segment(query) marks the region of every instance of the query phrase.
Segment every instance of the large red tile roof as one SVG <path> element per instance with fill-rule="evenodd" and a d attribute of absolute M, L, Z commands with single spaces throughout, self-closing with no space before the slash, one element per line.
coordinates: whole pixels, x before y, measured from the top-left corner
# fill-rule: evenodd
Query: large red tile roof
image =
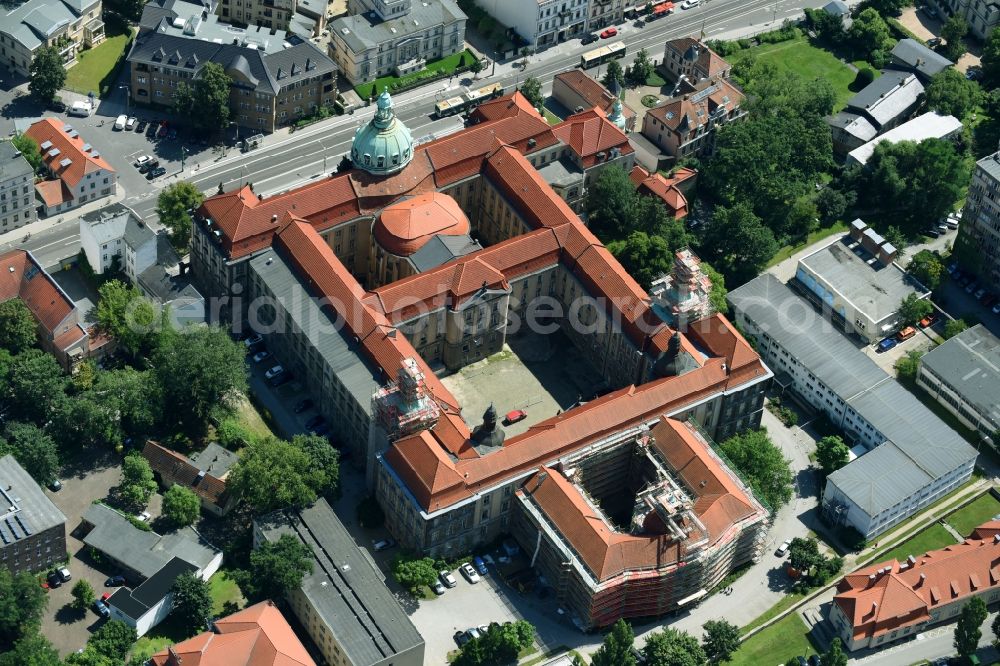
<path fill-rule="evenodd" d="M 638 164 L 632 170 L 629 175 L 639 194 L 657 197 L 662 200 L 668 210 L 675 219 L 681 219 L 688 214 L 687 199 L 677 185 L 697 173 L 689 169 L 684 169 L 681 178 L 669 177 L 657 172 L 651 174 Z"/>
<path fill-rule="evenodd" d="M 634 150 L 624 132 L 608 120 L 603 110 L 593 108 L 570 116 L 566 120 L 552 128 L 553 133 L 576 153 L 585 167 L 592 166 L 600 161 L 599 154 L 603 153 L 606 159 L 610 159 L 612 150 L 616 148 L 621 155 L 632 154 Z"/>
<path fill-rule="evenodd" d="M 271 601 L 263 601 L 231 615 L 215 621 L 215 632 L 204 632 L 154 654 L 151 658 L 153 666 L 317 666 L 281 613 Z"/>
<path fill-rule="evenodd" d="M 62 180 L 39 181 L 35 186 L 35 191 L 42 199 L 46 207 L 51 208 L 70 201 L 74 198 Z"/>
<path fill-rule="evenodd" d="M 103 169 L 114 174 L 114 169 L 92 148 L 84 151 L 85 142 L 79 134 L 74 137 L 70 136 L 71 126 L 59 119 L 47 117 L 32 124 L 25 133 L 33 139 L 40 146 L 49 141 L 51 146 L 40 151 L 46 166 L 61 180 L 74 189 L 86 175 Z M 66 159 L 72 160 L 70 164 L 64 167 L 59 164 Z M 59 152 L 56 156 L 50 156 L 50 151 L 57 148 Z"/>
<path fill-rule="evenodd" d="M 151 469 L 155 472 L 168 476 L 195 493 L 198 497 L 218 506 L 223 506 L 226 490 L 226 482 L 222 479 L 207 473 L 199 477 L 201 470 L 187 457 L 177 452 L 167 448 L 152 440 L 148 440 L 143 449 L 143 456 L 149 462 Z"/>
<path fill-rule="evenodd" d="M 0 255 L 0 302 L 19 297 L 31 311 L 43 329 L 51 336 L 64 342 L 68 340 L 61 336 L 69 335 L 75 342 L 84 332 L 77 326 L 61 327 L 75 310 L 75 305 L 57 285 L 53 279 L 37 264 L 29 253 L 23 250 L 12 250 Z"/>
<path fill-rule="evenodd" d="M 460 235 L 469 234 L 471 228 L 468 219 L 455 200 L 451 196 L 434 191 L 403 199 L 386 207 L 379 216 L 373 227 L 374 238 L 384 250 L 401 257 L 409 256 L 421 248 L 436 235 Z"/>

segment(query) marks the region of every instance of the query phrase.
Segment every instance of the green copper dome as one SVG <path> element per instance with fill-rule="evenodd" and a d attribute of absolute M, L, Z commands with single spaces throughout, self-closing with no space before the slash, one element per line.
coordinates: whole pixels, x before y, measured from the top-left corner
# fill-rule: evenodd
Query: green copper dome
<path fill-rule="evenodd" d="M 371 121 L 357 130 L 352 145 L 351 158 L 354 166 L 374 174 L 382 175 L 395 173 L 407 165 L 412 158 L 413 148 L 413 140 L 407 127 L 395 117 L 391 98 L 386 87 L 377 100 L 377 110 Z"/>
<path fill-rule="evenodd" d="M 616 78 L 612 82 L 612 86 L 610 91 L 615 97 L 611 112 L 608 116 L 609 120 L 625 133 L 626 130 L 626 118 L 623 112 L 621 89 Z"/>

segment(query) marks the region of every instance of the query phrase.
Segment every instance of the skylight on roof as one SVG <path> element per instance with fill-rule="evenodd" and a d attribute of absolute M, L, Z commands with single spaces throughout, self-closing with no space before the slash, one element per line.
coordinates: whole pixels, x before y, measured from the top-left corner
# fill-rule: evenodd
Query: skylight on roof
<path fill-rule="evenodd" d="M 59 163 L 61 167 L 68 167 L 72 162 L 73 161 L 69 158 L 64 158 Z"/>
<path fill-rule="evenodd" d="M 45 151 L 52 147 L 52 142 L 47 140 L 41 144 L 40 149 L 43 151 Z"/>
<path fill-rule="evenodd" d="M 56 148 L 52 148 L 48 153 L 49 158 L 50 157 L 54 157 L 60 154 L 61 153 L 60 149 Z"/>

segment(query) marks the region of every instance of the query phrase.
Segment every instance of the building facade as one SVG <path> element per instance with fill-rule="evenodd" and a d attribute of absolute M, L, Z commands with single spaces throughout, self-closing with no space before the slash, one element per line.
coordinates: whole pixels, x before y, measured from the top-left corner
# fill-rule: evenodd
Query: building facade
<path fill-rule="evenodd" d="M 139 275 L 155 264 L 157 260 L 157 235 L 130 209 L 121 204 L 115 203 L 100 209 L 86 213 L 79 218 L 81 246 L 94 273 L 100 275 L 116 266 L 125 273 L 131 283 L 136 284 Z"/>
<path fill-rule="evenodd" d="M 946 19 L 955 16 L 963 18 L 968 24 L 970 33 L 980 40 L 986 40 L 995 27 L 1000 23 L 1000 5 L 990 0 L 935 0 L 930 4 Z"/>
<path fill-rule="evenodd" d="M 117 191 L 117 174 L 107 161 L 72 126 L 56 118 L 46 117 L 32 124 L 25 133 L 38 144 L 44 166 L 51 179 L 35 184 L 35 191 L 45 215 L 50 216 L 105 197 L 113 196 Z"/>
<path fill-rule="evenodd" d="M 423 69 L 427 63 L 462 52 L 465 48 L 465 30 L 467 17 L 453 0 L 348 0 L 349 13 L 330 22 L 329 55 L 338 65 L 342 74 L 355 86 L 383 76 L 392 75 L 400 76 Z"/>
<path fill-rule="evenodd" d="M 530 49 L 541 50 L 572 38 L 579 37 L 585 32 L 599 25 L 603 26 L 621 22 L 623 0 L 514 0 L 493 3 L 486 0 L 480 0 L 477 4 L 501 23 L 513 29 Z"/>
<path fill-rule="evenodd" d="M 0 235 L 36 221 L 37 217 L 33 192 L 34 184 L 34 170 L 24 157 L 11 142 L 3 142 L 0 146 Z"/>
<path fill-rule="evenodd" d="M 667 41 L 665 45 L 663 60 L 660 67 L 674 84 L 679 84 L 684 81 L 691 85 L 703 80 L 719 78 L 728 78 L 732 68 L 730 64 L 717 54 L 703 42 L 693 37 L 686 37 Z"/>
<path fill-rule="evenodd" d="M 39 486 L 11 455 L 0 456 L 0 497 L 3 501 L 3 512 L 0 516 L 0 565 L 14 574 L 39 572 L 49 568 L 66 557 L 65 517 L 46 495 Z"/>
<path fill-rule="evenodd" d="M 1000 151 L 977 161 L 968 193 L 957 238 L 955 242 L 956 256 L 961 257 L 963 268 L 976 272 L 983 283 L 987 284 L 993 292 L 1000 288 Z"/>
<path fill-rule="evenodd" d="M 30 0 L 5 13 L 0 22 L 0 61 L 13 72 L 28 78 L 33 57 L 39 48 L 54 47 L 58 49 L 66 67 L 76 64 L 77 54 L 85 47 L 90 48 L 103 42 L 105 36 L 101 0 L 75 0 L 68 2 L 53 2 L 49 0 Z"/>
<path fill-rule="evenodd" d="M 643 119 L 642 134 L 656 145 L 665 153 L 675 159 L 710 156 L 714 150 L 715 131 L 717 127 L 746 117 L 746 110 L 742 108 L 743 94 L 725 78 L 698 81 L 690 92 L 683 92 L 647 112 Z"/>

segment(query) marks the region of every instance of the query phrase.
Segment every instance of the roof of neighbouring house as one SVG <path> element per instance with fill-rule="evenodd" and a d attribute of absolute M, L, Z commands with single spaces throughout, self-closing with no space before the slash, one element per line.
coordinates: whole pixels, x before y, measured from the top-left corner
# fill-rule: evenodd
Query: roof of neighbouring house
<path fill-rule="evenodd" d="M 467 17 L 453 0 L 424 0 L 420 2 L 413 2 L 408 12 L 398 18 L 391 18 L 383 22 L 374 11 L 346 15 L 335 19 L 328 26 L 331 34 L 344 41 L 350 50 L 359 54 L 370 49 L 375 49 L 382 45 L 389 45 L 393 49 L 400 41 L 423 35 L 430 29 L 450 25 Z"/>
<path fill-rule="evenodd" d="M 0 182 L 6 182 L 13 179 L 21 177 L 31 180 L 34 170 L 17 148 L 12 142 L 8 141 L 0 142 Z"/>
<path fill-rule="evenodd" d="M 672 176 L 668 177 L 658 172 L 651 173 L 637 164 L 628 175 L 639 193 L 655 196 L 662 200 L 670 213 L 677 219 L 685 217 L 688 212 L 687 199 L 677 185 L 697 175 L 697 171 L 686 168 L 681 168 Z"/>
<path fill-rule="evenodd" d="M 134 588 L 121 587 L 112 594 L 107 603 L 136 621 L 151 610 L 161 600 L 170 593 L 176 579 L 185 573 L 195 573 L 199 568 L 177 556 L 168 560 L 140 585 Z"/>
<path fill-rule="evenodd" d="M 555 75 L 555 78 L 564 83 L 584 100 L 584 110 L 597 107 L 604 111 L 606 115 L 610 113 L 616 99 L 615 95 L 599 82 L 580 69 L 575 68 Z M 636 117 L 635 111 L 628 106 L 623 104 L 623 112 L 626 118 Z M 568 109 L 573 113 L 576 109 Z"/>
<path fill-rule="evenodd" d="M 935 112 L 927 112 L 900 125 L 871 140 L 848 153 L 848 160 L 862 165 L 866 164 L 873 154 L 877 145 L 884 141 L 895 143 L 906 141 L 920 142 L 926 139 L 942 139 L 953 135 L 960 131 L 963 126 L 960 120 L 950 115 L 941 115 Z"/>
<path fill-rule="evenodd" d="M 666 47 L 678 53 L 687 60 L 694 60 L 703 78 L 712 78 L 725 71 L 729 66 L 728 62 L 695 37 L 683 37 L 667 41 Z"/>
<path fill-rule="evenodd" d="M 33 534 L 37 534 L 56 526 L 65 524 L 66 518 L 45 494 L 39 485 L 10 454 L 0 457 L 0 525 L 0 549 L 17 544 L 22 540 Z"/>
<path fill-rule="evenodd" d="M 103 170 L 113 178 L 115 171 L 92 145 L 85 142 L 81 135 L 68 123 L 56 118 L 45 117 L 31 125 L 26 132 L 39 146 L 43 161 L 50 171 L 72 190 L 89 174 Z"/>
<path fill-rule="evenodd" d="M 899 40 L 891 52 L 893 60 L 919 73 L 928 79 L 941 71 L 954 64 L 952 61 L 925 45 L 911 38 Z"/>
<path fill-rule="evenodd" d="M 40 265 L 29 252 L 22 250 L 12 250 L 0 255 L 0 302 L 13 298 L 20 298 L 31 311 L 35 318 L 49 335 L 54 335 L 60 326 L 72 313 L 76 307 L 74 302 Z"/>
<path fill-rule="evenodd" d="M 708 124 L 710 115 L 722 109 L 731 110 L 740 106 L 744 98 L 744 94 L 727 80 L 722 78 L 701 81 L 697 84 L 694 92 L 686 93 L 669 99 L 662 104 L 647 111 L 647 115 L 654 117 L 669 129 L 684 134 L 694 132 L 697 128 Z"/>
<path fill-rule="evenodd" d="M 924 87 L 915 75 L 907 72 L 888 70 L 847 101 L 847 109 L 867 115 L 877 123 L 879 127 L 896 122 L 905 114 L 915 107 L 924 91 Z"/>
<path fill-rule="evenodd" d="M 561 123 L 552 128 L 553 134 L 560 140 L 572 149 L 586 168 L 603 161 L 634 152 L 626 134 L 619 128 L 607 120 L 607 113 L 596 107 L 570 116 Z"/>
<path fill-rule="evenodd" d="M 921 357 L 921 371 L 929 371 L 946 383 L 948 387 L 973 407 L 978 414 L 991 421 L 995 430 L 1000 430 L 1000 340 L 981 324 L 977 324 L 942 343 Z"/>
<path fill-rule="evenodd" d="M 153 471 L 194 492 L 199 498 L 216 505 L 221 505 L 225 502 L 226 484 L 222 479 L 199 468 L 192 460 L 181 454 L 167 448 L 152 440 L 148 440 L 143 449 L 143 456 L 149 463 Z"/>

